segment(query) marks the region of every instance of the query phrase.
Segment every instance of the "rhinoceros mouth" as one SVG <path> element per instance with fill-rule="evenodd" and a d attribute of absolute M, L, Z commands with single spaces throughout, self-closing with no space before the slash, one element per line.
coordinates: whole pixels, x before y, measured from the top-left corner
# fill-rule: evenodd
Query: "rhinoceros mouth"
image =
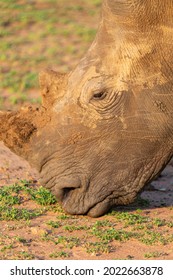
<path fill-rule="evenodd" d="M 90 209 L 87 213 L 87 215 L 94 218 L 99 217 L 103 215 L 108 212 L 111 207 L 111 204 L 109 200 L 107 199 L 106 199 L 103 201 L 98 203 L 92 207 Z"/>
<path fill-rule="evenodd" d="M 99 187 L 97 189 L 97 184 L 89 179 L 79 177 L 74 175 L 70 176 L 66 175 L 58 178 L 55 182 L 54 186 L 51 188 L 53 193 L 56 197 L 58 202 L 59 202 L 66 213 L 73 215 L 87 215 L 93 217 L 98 217 L 104 215 L 110 208 L 112 206 L 113 192 L 104 187 L 105 192 L 101 192 Z"/>
<path fill-rule="evenodd" d="M 63 198 L 62 202 L 62 206 L 65 211 L 69 214 L 76 215 L 87 215 L 91 217 L 98 217 L 104 215 L 110 209 L 111 205 L 109 197 L 104 198 L 102 201 L 98 201 L 98 199 L 95 195 L 94 199 L 92 199 L 92 203 L 87 200 L 84 194 L 85 193 L 80 193 L 80 189 L 69 188 Z"/>

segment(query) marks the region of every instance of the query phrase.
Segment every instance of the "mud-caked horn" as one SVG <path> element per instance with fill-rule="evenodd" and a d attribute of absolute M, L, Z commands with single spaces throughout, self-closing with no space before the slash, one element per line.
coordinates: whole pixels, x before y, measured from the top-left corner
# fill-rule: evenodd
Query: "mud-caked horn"
<path fill-rule="evenodd" d="M 40 73 L 39 78 L 42 100 L 42 105 L 37 108 L 31 106 L 27 107 L 24 107 L 17 111 L 8 111 L 6 112 L 0 111 L 0 140 L 11 150 L 18 155 L 23 157 L 27 159 L 31 152 L 30 145 L 30 141 L 34 135 L 39 134 L 39 130 L 42 128 L 50 121 L 51 117 L 50 117 L 54 102 L 63 96 L 64 92 L 62 89 L 64 89 L 67 82 L 67 74 L 58 73 L 52 70 L 45 70 Z"/>
<path fill-rule="evenodd" d="M 39 80 L 41 92 L 42 100 L 42 106 L 44 106 L 46 108 L 51 108 L 55 102 L 59 99 L 64 95 L 67 83 L 68 75 L 69 74 L 64 73 L 60 73 L 49 69 L 41 72 L 40 72 L 39 76 Z"/>
<path fill-rule="evenodd" d="M 31 107 L 26 107 L 28 108 L 23 108 L 18 111 L 14 112 L 10 111 L 11 112 L 0 112 L 0 140 L 4 142 L 5 145 L 18 155 L 23 157 L 27 159 L 28 157 L 30 140 L 34 133 L 36 133 L 38 128 L 37 121 L 37 117 L 41 117 L 41 113 L 40 109 L 35 109 Z"/>

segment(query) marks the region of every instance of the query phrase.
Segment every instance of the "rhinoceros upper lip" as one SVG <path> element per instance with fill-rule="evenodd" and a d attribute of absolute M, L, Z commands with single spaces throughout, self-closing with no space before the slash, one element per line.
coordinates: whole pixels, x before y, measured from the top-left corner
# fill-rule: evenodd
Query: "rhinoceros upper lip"
<path fill-rule="evenodd" d="M 99 202 L 99 201 L 89 209 L 88 210 L 86 214 L 91 217 L 95 218 L 99 217 L 103 215 L 107 212 L 108 212 L 111 207 L 110 201 L 107 196 L 106 198 Z"/>
<path fill-rule="evenodd" d="M 78 193 L 78 190 L 75 190 L 78 188 L 67 188 L 62 201 L 62 205 L 66 212 L 73 215 L 87 215 L 94 218 L 101 216 L 107 212 L 110 208 L 109 200 L 107 197 L 101 201 L 97 201 L 92 205 L 89 206 L 85 205 L 84 200 L 82 204 L 81 203 L 82 200 L 81 197 Z M 79 196 L 79 202 L 73 201 L 74 197 L 78 197 L 78 194 Z M 77 208 L 76 206 L 77 203 Z"/>

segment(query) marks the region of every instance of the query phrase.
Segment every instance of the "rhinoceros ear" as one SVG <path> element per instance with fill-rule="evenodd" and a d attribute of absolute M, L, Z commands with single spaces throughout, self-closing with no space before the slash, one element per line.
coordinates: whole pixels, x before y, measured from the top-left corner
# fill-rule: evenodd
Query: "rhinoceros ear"
<path fill-rule="evenodd" d="M 39 80 L 41 91 L 42 99 L 42 103 L 43 107 L 48 108 L 52 107 L 56 100 L 57 100 L 63 96 L 67 83 L 68 74 L 64 74 L 51 70 L 44 70 L 46 71 L 42 71 L 39 75 Z"/>
<path fill-rule="evenodd" d="M 13 112 L 0 112 L 0 140 L 2 140 L 6 146 L 10 148 L 10 150 L 11 150 L 18 155 L 23 157 L 28 160 L 29 155 L 31 151 L 31 149 L 30 145 L 31 139 L 36 132 L 48 122 L 47 112 L 48 111 L 43 108 L 36 108 L 29 107 L 25 108 L 21 108 L 19 111 Z"/>

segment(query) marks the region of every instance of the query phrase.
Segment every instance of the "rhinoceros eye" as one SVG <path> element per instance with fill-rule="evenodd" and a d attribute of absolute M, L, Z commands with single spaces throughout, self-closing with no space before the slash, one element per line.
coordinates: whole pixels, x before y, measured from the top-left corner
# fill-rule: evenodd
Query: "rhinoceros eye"
<path fill-rule="evenodd" d="M 108 94 L 104 91 L 99 91 L 101 92 L 97 92 L 93 94 L 92 99 L 95 100 L 103 100 L 107 95 Z"/>

